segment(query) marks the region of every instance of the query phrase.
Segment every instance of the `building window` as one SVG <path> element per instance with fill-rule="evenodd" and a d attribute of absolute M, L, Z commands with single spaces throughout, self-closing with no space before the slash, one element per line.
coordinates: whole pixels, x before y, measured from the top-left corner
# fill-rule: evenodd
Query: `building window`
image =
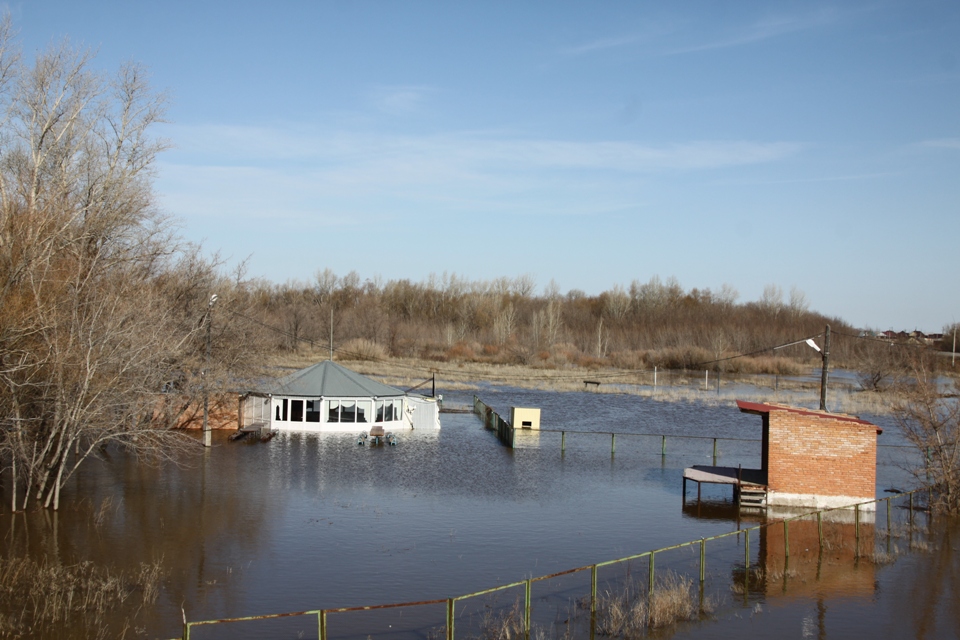
<path fill-rule="evenodd" d="M 304 400 L 291 400 L 290 409 L 291 407 L 291 413 L 290 420 L 292 421 L 299 422 L 303 421 Z"/>
<path fill-rule="evenodd" d="M 321 400 L 317 399 L 318 400 L 306 400 L 306 421 L 309 422 L 320 423 Z"/>
<path fill-rule="evenodd" d="M 368 423 L 373 409 L 372 400 L 327 400 L 327 423 Z M 318 407 L 320 401 L 316 401 Z"/>
<path fill-rule="evenodd" d="M 402 399 L 390 399 L 386 400 L 376 400 L 376 422 L 387 422 L 400 420 Z"/>
<path fill-rule="evenodd" d="M 361 422 L 365 423 L 369 421 L 372 408 L 372 402 L 369 400 L 362 400 L 357 402 L 357 422 Z"/>
<path fill-rule="evenodd" d="M 340 418 L 340 422 L 348 423 L 352 423 L 356 422 L 356 401 L 341 401 Z"/>

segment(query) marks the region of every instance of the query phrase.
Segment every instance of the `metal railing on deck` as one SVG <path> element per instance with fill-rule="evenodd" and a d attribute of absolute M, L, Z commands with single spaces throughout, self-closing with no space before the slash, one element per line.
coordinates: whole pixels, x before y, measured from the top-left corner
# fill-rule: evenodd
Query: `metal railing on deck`
<path fill-rule="evenodd" d="M 479 591 L 449 598 L 390 604 L 311 610 L 295 612 L 188 622 L 184 620 L 182 640 L 190 640 L 193 629 L 202 626 L 266 620 L 303 616 L 316 616 L 318 640 L 328 640 L 328 617 L 333 614 L 445 604 L 446 611 L 445 640 L 454 640 L 456 606 L 459 602 L 513 588 L 524 587 L 522 624 L 525 640 L 531 637 L 531 624 L 532 590 L 535 583 L 582 572 L 590 571 L 590 638 L 594 637 L 597 623 L 598 603 L 597 592 L 599 568 L 644 558 L 648 558 L 648 571 L 647 598 L 651 597 L 656 587 L 656 556 L 665 552 L 690 547 L 698 547 L 699 557 L 698 566 L 701 606 L 703 606 L 703 586 L 706 576 L 706 543 L 744 534 L 744 589 L 748 591 L 751 560 L 750 543 L 751 533 L 769 527 L 782 526 L 784 559 L 786 564 L 790 557 L 789 527 L 791 522 L 816 516 L 820 553 L 824 551 L 823 515 L 832 512 L 853 510 L 856 542 L 854 557 L 861 558 L 861 512 L 865 506 L 886 503 L 886 536 L 889 542 L 892 530 L 891 507 L 893 499 L 908 498 L 910 524 L 912 532 L 915 506 L 914 495 L 922 493 L 930 494 L 931 488 L 923 488 L 853 505 L 818 510 L 716 535 L 602 562 L 494 587 Z"/>

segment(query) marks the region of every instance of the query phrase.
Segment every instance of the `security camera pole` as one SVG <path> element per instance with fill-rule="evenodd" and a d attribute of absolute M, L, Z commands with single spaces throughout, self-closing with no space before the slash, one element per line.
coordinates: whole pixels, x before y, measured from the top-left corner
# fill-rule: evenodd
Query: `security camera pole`
<path fill-rule="evenodd" d="M 209 426 L 208 418 L 209 394 L 207 376 L 207 371 L 209 367 L 210 354 L 211 350 L 211 339 L 212 309 L 218 298 L 217 294 L 213 294 L 209 300 L 208 307 L 206 314 L 206 347 L 204 368 L 202 376 L 204 396 L 203 405 L 203 445 L 206 447 L 212 447 L 212 433 Z"/>

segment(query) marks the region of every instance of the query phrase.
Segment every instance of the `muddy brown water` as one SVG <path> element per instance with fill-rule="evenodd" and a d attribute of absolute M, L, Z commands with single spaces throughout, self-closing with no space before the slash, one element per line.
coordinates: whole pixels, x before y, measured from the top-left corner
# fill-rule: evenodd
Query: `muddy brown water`
<path fill-rule="evenodd" d="M 754 441 L 719 440 L 719 464 L 757 466 L 759 461 L 759 417 L 740 414 L 731 403 L 663 402 L 633 396 L 545 392 L 490 387 L 479 395 L 506 416 L 510 406 L 541 406 L 543 428 L 667 434 L 666 456 L 659 438 L 618 436 L 614 455 L 607 435 L 568 434 L 562 455 L 559 434 L 523 435 L 514 451 L 505 448 L 470 414 L 443 414 L 439 433 L 404 432 L 397 447 L 358 447 L 354 436 L 286 434 L 265 443 L 230 442 L 218 433 L 213 447 L 181 467 L 150 468 L 114 451 L 81 469 L 65 494 L 61 512 L 0 513 L 4 554 L 68 563 L 90 560 L 124 572 L 160 558 L 166 572 L 157 604 L 139 612 L 120 604 L 107 620 L 115 630 L 131 619 L 128 637 L 180 637 L 183 619 L 199 620 L 447 598 L 752 526 L 758 519 L 740 519 L 730 503 L 730 488 L 704 487 L 700 504 L 681 497 L 682 468 L 712 462 L 712 436 Z M 741 635 L 759 638 L 960 637 L 959 528 L 935 519 L 924 547 L 910 551 L 907 538 L 884 540 L 881 508 L 869 544 L 893 545 L 897 561 L 879 564 L 858 560 L 840 549 L 825 558 L 798 547 L 786 572 L 775 534 L 752 535 L 752 565 L 767 568 L 765 577 L 743 592 L 743 536 L 707 545 L 706 609 L 701 619 L 656 632 L 658 637 L 721 638 Z M 433 605 L 385 612 L 330 615 L 330 638 L 442 638 L 444 607 Z M 589 593 L 589 572 L 536 583 L 533 599 L 535 629 L 544 638 L 589 636 L 580 600 Z M 317 638 L 316 617 L 195 627 L 192 638 Z M 457 604 L 457 637 L 480 636 L 484 623 L 507 613 L 524 593 L 515 589 Z M 879 451 L 878 492 L 910 482 L 897 463 L 907 451 L 888 446 Z M 656 569 L 697 577 L 698 556 L 693 547 L 658 555 Z M 600 590 L 617 591 L 628 578 L 647 576 L 646 559 L 603 569 Z M 874 418 L 885 430 L 880 445 L 903 445 L 890 418 Z M 57 637 L 86 638 L 90 628 L 57 629 Z M 448 404 L 468 405 L 473 396 L 454 391 L 445 395 Z M 793 531 L 790 544 L 804 545 L 810 536 L 801 529 Z M 917 512 L 918 537 L 925 537 L 926 515 Z M 850 526 L 837 525 L 836 538 L 850 540 Z"/>

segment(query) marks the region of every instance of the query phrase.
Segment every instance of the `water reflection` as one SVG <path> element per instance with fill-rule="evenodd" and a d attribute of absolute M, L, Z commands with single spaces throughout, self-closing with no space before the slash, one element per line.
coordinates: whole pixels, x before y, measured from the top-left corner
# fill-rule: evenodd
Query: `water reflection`
<path fill-rule="evenodd" d="M 181 606 L 190 620 L 449 597 L 751 526 L 755 521 L 730 509 L 728 488 L 714 494 L 705 488 L 701 505 L 681 505 L 682 468 L 711 462 L 712 442 L 669 438 L 665 457 L 658 437 L 618 437 L 614 456 L 607 436 L 569 433 L 562 453 L 559 434 L 522 434 L 516 450 L 505 449 L 472 415 L 444 414 L 441 431 L 403 434 L 398 447 L 359 447 L 350 434 L 286 434 L 266 443 L 227 442 L 224 436 L 186 468 L 150 468 L 112 452 L 106 461 L 82 468 L 65 496 L 61 513 L 0 514 L 4 554 L 49 558 L 68 564 L 87 559 L 124 570 L 161 557 L 168 572 L 160 601 L 141 621 L 149 637 L 172 637 L 180 634 Z M 732 407 L 659 402 L 639 397 L 497 389 L 484 399 L 505 415 L 511 406 L 539 406 L 545 428 L 654 433 L 759 438 L 759 428 Z M 835 599 L 858 595 L 880 580 L 882 598 L 888 591 L 883 575 L 903 562 L 843 578 L 849 557 L 826 557 L 819 567 L 805 556 L 810 532 L 790 525 L 791 556 L 787 567 L 774 530 L 752 540 L 753 567 L 763 567 L 765 582 L 748 583 L 751 602 L 796 602 L 802 608 L 814 597 L 825 597 L 828 624 L 844 608 Z M 359 618 L 335 617 L 331 623 L 337 637 L 365 637 L 376 629 L 421 638 L 443 623 L 443 611 L 426 610 L 382 618 L 365 628 Z M 588 593 L 589 574 L 538 584 L 536 621 L 552 630 L 573 601 Z M 315 620 L 289 620 L 268 628 L 243 625 L 226 630 L 205 629 L 197 638 L 315 636 Z M 742 546 L 711 550 L 710 566 L 725 568 L 710 584 L 732 604 L 731 568 L 743 564 Z M 751 466 L 759 463 L 759 444 L 730 442 L 719 445 L 722 464 Z M 942 569 L 937 607 L 956 593 L 956 569 Z M 610 569 L 602 578 L 612 584 L 646 568 L 644 563 Z M 487 600 L 465 605 L 463 629 L 469 629 L 467 607 L 482 613 Z M 469 396 L 444 392 L 449 401 L 469 403 Z M 512 606 L 516 594 L 502 596 L 497 605 Z M 839 540 L 849 541 L 848 525 L 840 523 Z M 785 574 L 787 590 L 771 576 Z M 709 623 L 697 633 L 713 633 Z"/>

